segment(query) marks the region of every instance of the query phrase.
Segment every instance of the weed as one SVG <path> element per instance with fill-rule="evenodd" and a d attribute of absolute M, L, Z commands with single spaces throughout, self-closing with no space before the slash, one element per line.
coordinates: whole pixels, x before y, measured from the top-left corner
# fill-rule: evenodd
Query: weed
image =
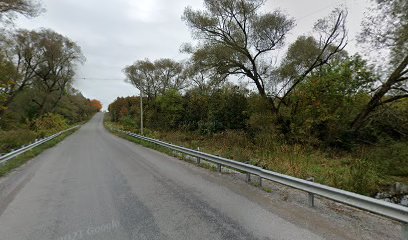
<path fill-rule="evenodd" d="M 266 187 L 262 187 L 262 190 L 268 193 L 272 193 L 272 189 Z"/>

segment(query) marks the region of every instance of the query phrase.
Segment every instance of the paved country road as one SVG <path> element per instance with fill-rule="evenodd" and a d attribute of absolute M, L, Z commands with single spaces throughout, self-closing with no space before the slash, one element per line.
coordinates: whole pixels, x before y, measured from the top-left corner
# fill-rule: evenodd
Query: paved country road
<path fill-rule="evenodd" d="M 94 118 L 75 133 L 53 148 L 46 151 L 15 172 L 0 181 L 0 240 L 65 240 L 88 239 L 108 240 L 153 239 L 300 239 L 346 239 L 359 238 L 350 230 L 329 219 L 311 214 L 306 210 L 270 201 L 260 190 L 241 181 L 235 181 L 218 173 L 209 171 L 124 140 L 109 133 L 103 126 L 103 114 L 97 114 Z"/>

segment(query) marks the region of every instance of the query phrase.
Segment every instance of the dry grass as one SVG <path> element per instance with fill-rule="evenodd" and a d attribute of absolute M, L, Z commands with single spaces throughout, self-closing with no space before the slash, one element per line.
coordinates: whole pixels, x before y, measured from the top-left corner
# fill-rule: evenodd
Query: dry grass
<path fill-rule="evenodd" d="M 390 184 L 396 181 L 394 177 L 387 176 L 378 166 L 377 162 L 367 160 L 366 151 L 361 151 L 357 153 L 349 153 L 327 152 L 300 145 L 291 145 L 283 144 L 278 141 L 274 141 L 264 133 L 261 137 L 250 138 L 245 132 L 239 131 L 228 131 L 210 136 L 204 136 L 189 132 L 174 131 L 172 132 L 151 132 L 147 131 L 147 136 L 193 149 L 198 149 L 201 151 L 248 163 L 277 172 L 304 179 L 312 177 L 319 183 L 350 191 L 356 192 L 361 194 L 372 195 L 380 190 L 383 185 Z M 400 177 L 399 180 L 406 182 L 408 178 Z"/>

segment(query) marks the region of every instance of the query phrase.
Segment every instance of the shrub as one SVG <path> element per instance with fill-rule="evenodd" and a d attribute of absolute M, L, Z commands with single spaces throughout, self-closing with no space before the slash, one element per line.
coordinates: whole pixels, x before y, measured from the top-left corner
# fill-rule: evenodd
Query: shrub
<path fill-rule="evenodd" d="M 133 130 L 137 128 L 138 129 L 140 128 L 140 124 L 139 121 L 132 116 L 124 116 L 126 117 L 121 118 L 120 123 L 126 130 Z"/>
<path fill-rule="evenodd" d="M 182 120 L 183 116 L 183 98 L 179 92 L 175 90 L 169 90 L 164 94 L 156 98 L 154 103 L 156 108 L 151 120 L 155 128 L 168 129 L 172 129 L 177 128 L 180 124 Z"/>
<path fill-rule="evenodd" d="M 39 133 L 40 136 L 45 136 L 55 132 L 61 131 L 67 128 L 68 126 L 66 119 L 64 119 L 61 115 L 50 113 L 48 113 L 34 120 L 33 124 L 32 125 L 35 131 Z"/>
<path fill-rule="evenodd" d="M 9 152 L 10 150 L 19 148 L 23 145 L 27 144 L 34 141 L 37 137 L 37 134 L 33 131 L 32 131 L 25 129 L 17 129 L 19 130 L 1 131 L 0 132 L 0 152 L 2 153 Z"/>

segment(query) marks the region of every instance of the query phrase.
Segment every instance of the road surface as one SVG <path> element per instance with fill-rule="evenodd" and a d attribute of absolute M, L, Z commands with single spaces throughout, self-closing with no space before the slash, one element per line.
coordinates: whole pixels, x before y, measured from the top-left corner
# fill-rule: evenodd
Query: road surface
<path fill-rule="evenodd" d="M 0 240 L 57 240 L 96 239 L 100 240 L 167 239 L 295 239 L 332 239 L 331 230 L 320 231 L 316 224 L 307 222 L 308 216 L 304 216 L 303 224 L 285 216 L 284 211 L 274 212 L 272 208 L 265 207 L 268 203 L 253 187 L 243 182 L 233 182 L 220 174 L 206 170 L 127 141 L 111 134 L 103 126 L 103 114 L 97 114 L 93 119 L 72 135 L 53 148 L 46 151 L 15 173 L 0 181 Z M 321 229 L 337 229 L 336 225 L 320 228 Z M 341 239 L 349 237 L 339 235 Z"/>

